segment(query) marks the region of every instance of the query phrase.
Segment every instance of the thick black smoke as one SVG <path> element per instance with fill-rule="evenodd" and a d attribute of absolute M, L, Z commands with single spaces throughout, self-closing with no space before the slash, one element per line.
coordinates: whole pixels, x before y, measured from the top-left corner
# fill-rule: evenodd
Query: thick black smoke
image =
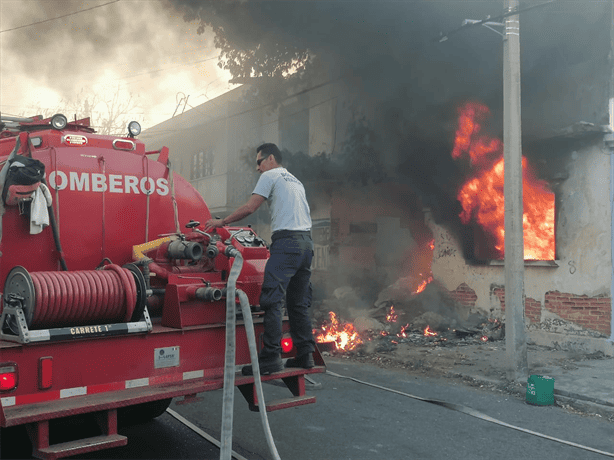
<path fill-rule="evenodd" d="M 461 227 L 458 217 L 461 209 L 456 197 L 457 190 L 464 181 L 466 165 L 451 158 L 459 107 L 469 100 L 483 102 L 492 110 L 491 125 L 482 127 L 482 133 L 502 138 L 503 80 L 503 36 L 482 26 L 471 27 L 452 33 L 446 41 L 439 42 L 440 33 L 458 29 L 465 19 L 483 19 L 503 14 L 504 0 L 412 1 L 294 1 L 168 0 L 188 19 L 199 19 L 223 35 L 220 43 L 253 54 L 243 69 L 231 51 L 225 63 L 236 76 L 259 76 L 271 70 L 270 56 L 283 50 L 295 57 L 300 50 L 308 50 L 322 66 L 318 70 L 329 79 L 341 78 L 355 96 L 354 101 L 364 101 L 368 118 L 363 125 L 358 118 L 348 129 L 342 148 L 329 157 L 309 157 L 306 152 L 295 152 L 288 157 L 287 166 L 303 179 L 357 187 L 378 183 L 379 187 L 369 187 L 369 194 L 383 192 L 382 200 L 399 200 L 399 209 L 419 219 L 420 212 L 408 212 L 418 202 L 432 209 L 436 220 L 457 228 L 467 255 L 471 253 L 472 231 Z M 607 125 L 607 104 L 612 73 L 609 59 L 613 1 L 561 0 L 520 14 L 523 136 L 543 139 L 553 136 L 556 130 L 580 121 Z M 386 192 L 386 183 L 407 185 L 418 200 Z M 547 1 L 521 1 L 521 10 Z M 365 286 L 364 280 L 371 278 L 358 274 L 356 286 Z"/>
<path fill-rule="evenodd" d="M 329 76 L 341 75 L 370 96 L 385 102 L 398 100 L 396 107 L 404 118 L 426 130 L 441 133 L 441 109 L 464 98 L 477 98 L 490 106 L 496 114 L 502 107 L 502 36 L 483 27 L 474 27 L 451 34 L 447 41 L 440 43 L 436 39 L 440 33 L 457 29 L 465 19 L 483 19 L 488 16 L 495 17 L 503 12 L 503 0 L 451 1 L 412 0 L 404 1 L 288 1 L 168 0 L 184 13 L 200 13 L 202 20 L 222 27 L 230 42 L 240 49 L 251 50 L 280 42 L 301 49 L 309 49 L 326 63 Z M 560 0 L 539 8 L 531 9 L 520 15 L 525 131 L 530 134 L 564 126 L 579 120 L 602 123 L 606 112 L 608 85 L 611 75 L 608 59 L 611 45 L 612 0 Z M 541 0 L 520 2 L 520 9 L 547 2 Z"/>
<path fill-rule="evenodd" d="M 371 104 L 369 145 L 347 151 L 342 153 L 331 163 L 310 159 L 305 169 L 360 184 L 385 180 L 391 175 L 411 185 L 426 205 L 434 207 L 437 213 L 456 215 L 455 193 L 463 178 L 462 165 L 450 158 L 459 106 L 469 100 L 479 100 L 492 110 L 492 126 L 486 127 L 493 136 L 502 137 L 503 77 L 502 36 L 482 26 L 466 28 L 450 35 L 448 41 L 438 42 L 439 33 L 458 29 L 465 19 L 480 19 L 502 15 L 504 0 L 458 1 L 282 1 L 168 0 L 189 19 L 197 18 L 222 30 L 226 39 L 239 50 L 253 50 L 260 59 L 279 50 L 280 43 L 294 49 L 307 49 L 318 58 L 329 78 L 342 78 L 358 96 Z M 610 64 L 612 0 L 561 0 L 520 14 L 523 121 L 523 136 L 545 138 L 555 135 L 556 130 L 580 121 L 607 125 L 607 103 L 612 75 Z M 363 132 L 358 124 L 349 134 L 346 145 L 351 145 Z M 521 1 L 520 9 L 544 3 L 545 1 Z M 251 62 L 249 69 L 258 72 L 257 63 Z"/>

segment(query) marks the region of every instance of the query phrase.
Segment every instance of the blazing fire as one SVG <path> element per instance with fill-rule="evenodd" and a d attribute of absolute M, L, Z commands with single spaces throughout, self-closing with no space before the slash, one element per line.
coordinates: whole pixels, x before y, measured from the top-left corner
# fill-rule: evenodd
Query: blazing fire
<path fill-rule="evenodd" d="M 428 276 L 425 280 L 424 278 L 423 280 L 418 286 L 414 292 L 417 294 L 423 292 L 425 289 L 428 283 L 429 283 L 434 280 L 432 276 Z"/>
<path fill-rule="evenodd" d="M 429 325 L 427 325 L 423 332 L 423 335 L 426 336 L 437 336 L 438 334 L 438 333 L 432 330 Z"/>
<path fill-rule="evenodd" d="M 396 322 L 398 317 L 398 316 L 395 311 L 393 306 L 390 306 L 390 310 L 388 314 L 386 316 L 386 321 L 389 322 Z"/>
<path fill-rule="evenodd" d="M 457 196 L 463 207 L 460 217 L 464 225 L 474 220 L 489 234 L 494 238 L 494 248 L 501 259 L 504 254 L 504 176 L 503 145 L 500 140 L 480 134 L 481 124 L 489 114 L 489 108 L 479 103 L 470 102 L 460 109 L 459 124 L 452 153 L 453 158 L 458 159 L 464 154 L 468 155 L 475 173 L 460 189 Z M 534 260 L 554 260 L 554 195 L 543 181 L 538 180 L 528 164 L 527 159 L 522 157 L 523 179 L 523 200 L 524 258 Z"/>
<path fill-rule="evenodd" d="M 328 325 L 322 326 L 323 333 L 317 335 L 316 340 L 319 343 L 330 342 L 334 342 L 337 350 L 343 350 L 347 351 L 355 349 L 359 345 L 363 343 L 362 339 L 361 339 L 351 323 L 347 323 L 341 324 L 334 312 L 329 312 L 330 320 L 330 324 Z"/>

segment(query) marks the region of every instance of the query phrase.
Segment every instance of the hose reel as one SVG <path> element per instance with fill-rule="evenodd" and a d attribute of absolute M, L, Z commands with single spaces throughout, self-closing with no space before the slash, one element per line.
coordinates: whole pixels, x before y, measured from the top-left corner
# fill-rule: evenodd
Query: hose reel
<path fill-rule="evenodd" d="M 15 303 L 15 299 L 19 299 L 27 327 L 32 330 L 48 328 L 56 328 L 106 323 L 123 323 L 140 320 L 145 310 L 147 293 L 145 280 L 139 269 L 133 264 L 126 264 L 123 268 L 110 263 L 101 270 L 89 270 L 65 272 L 55 271 L 29 273 L 24 267 L 16 266 L 8 274 L 4 288 L 4 304 Z M 17 318 L 12 317 L 5 323 L 13 333 L 17 333 Z"/>

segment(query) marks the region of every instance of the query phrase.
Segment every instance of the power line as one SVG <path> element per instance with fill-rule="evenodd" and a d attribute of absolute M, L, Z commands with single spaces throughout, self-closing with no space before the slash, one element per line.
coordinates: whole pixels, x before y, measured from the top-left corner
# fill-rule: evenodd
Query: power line
<path fill-rule="evenodd" d="M 119 2 L 121 0 L 114 0 L 114 1 L 88 8 L 73 12 L 63 15 L 48 19 L 20 26 L 13 28 L 0 31 L 0 33 L 8 32 L 13 31 L 32 26 L 52 21 L 58 19 L 81 13 L 87 11 L 102 7 L 111 4 Z"/>
<path fill-rule="evenodd" d="M 184 63 L 171 67 L 157 69 L 136 74 L 119 78 L 116 80 L 125 80 L 139 76 L 151 74 L 155 73 L 174 69 L 188 65 L 190 65 L 208 61 L 218 58 L 220 55 L 218 55 L 200 60 L 192 61 Z"/>

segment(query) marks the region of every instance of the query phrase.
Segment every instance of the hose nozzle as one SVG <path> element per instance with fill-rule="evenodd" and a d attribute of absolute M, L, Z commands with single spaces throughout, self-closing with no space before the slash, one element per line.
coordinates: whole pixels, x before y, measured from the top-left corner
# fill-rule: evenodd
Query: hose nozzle
<path fill-rule="evenodd" d="M 208 287 L 204 288 L 200 288 L 196 290 L 195 295 L 196 298 L 203 301 L 219 301 L 222 297 L 222 290 L 217 288 Z"/>

